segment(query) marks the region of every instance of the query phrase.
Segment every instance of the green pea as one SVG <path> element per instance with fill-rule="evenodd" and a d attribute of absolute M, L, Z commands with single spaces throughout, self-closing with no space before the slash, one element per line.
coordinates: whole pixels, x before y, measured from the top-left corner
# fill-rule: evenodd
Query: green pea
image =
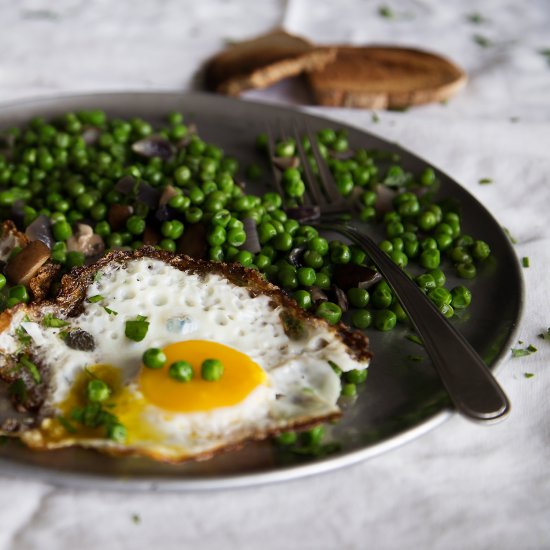
<path fill-rule="evenodd" d="M 424 231 L 430 231 L 436 226 L 438 222 L 435 213 L 429 211 L 425 211 L 418 217 L 417 221 L 420 228 Z"/>
<path fill-rule="evenodd" d="M 391 258 L 399 267 L 404 268 L 408 263 L 408 259 L 407 255 L 402 252 L 398 250 L 394 250 L 391 254 L 390 256 Z"/>
<path fill-rule="evenodd" d="M 276 250 L 283 251 L 289 251 L 292 247 L 292 235 L 286 232 L 282 232 L 277 235 L 273 238 L 273 245 Z"/>
<path fill-rule="evenodd" d="M 65 241 L 71 237 L 73 233 L 71 226 L 68 222 L 60 220 L 54 223 L 52 227 L 52 232 L 54 237 L 56 241 Z"/>
<path fill-rule="evenodd" d="M 138 216 L 133 215 L 129 217 L 126 223 L 126 227 L 131 234 L 136 235 L 141 235 L 145 231 L 146 223 L 144 219 Z"/>
<path fill-rule="evenodd" d="M 280 269 L 278 275 L 280 284 L 286 289 L 293 289 L 298 287 L 298 280 L 297 275 L 295 271 L 290 269 Z"/>
<path fill-rule="evenodd" d="M 91 209 L 95 203 L 93 196 L 89 193 L 86 192 L 79 195 L 75 200 L 75 204 L 77 208 L 80 212 L 84 212 Z"/>
<path fill-rule="evenodd" d="M 93 402 L 102 402 L 106 400 L 110 397 L 111 393 L 111 388 L 103 381 L 98 379 L 94 379 L 89 381 L 87 387 L 87 397 L 88 401 Z"/>
<path fill-rule="evenodd" d="M 288 219 L 284 222 L 283 223 L 284 231 L 294 236 L 297 232 L 297 231 L 300 227 L 300 225 L 298 221 L 293 219 Z"/>
<path fill-rule="evenodd" d="M 66 261 L 65 261 L 67 268 L 83 266 L 85 262 L 85 257 L 82 252 L 74 251 L 70 251 L 72 252 L 67 252 L 66 257 Z"/>
<path fill-rule="evenodd" d="M 329 275 L 325 273 L 319 271 L 316 275 L 315 286 L 319 287 L 321 289 L 326 290 L 330 289 L 331 285 L 331 280 Z"/>
<path fill-rule="evenodd" d="M 203 216 L 203 212 L 199 207 L 193 206 L 192 206 L 185 211 L 185 219 L 188 223 L 193 224 L 197 223 L 201 220 Z"/>
<path fill-rule="evenodd" d="M 398 301 L 396 301 L 391 305 L 391 309 L 395 314 L 398 322 L 405 322 L 408 318 L 407 314 L 401 305 Z"/>
<path fill-rule="evenodd" d="M 312 305 L 312 301 L 311 296 L 309 292 L 305 290 L 298 290 L 293 293 L 293 297 L 301 308 L 306 309 L 310 309 Z"/>
<path fill-rule="evenodd" d="M 436 178 L 434 170 L 431 168 L 427 168 L 421 173 L 420 177 L 420 181 L 423 186 L 431 186 L 436 182 Z"/>
<path fill-rule="evenodd" d="M 350 383 L 357 384 L 363 383 L 366 381 L 368 373 L 367 369 L 356 369 L 348 371 L 344 374 L 345 380 Z"/>
<path fill-rule="evenodd" d="M 8 291 L 8 298 L 16 299 L 20 302 L 27 303 L 30 299 L 30 297 L 25 286 L 18 284 L 20 285 L 15 285 L 11 287 Z"/>
<path fill-rule="evenodd" d="M 347 296 L 350 303 L 353 307 L 360 308 L 364 308 L 369 304 L 370 296 L 368 290 L 360 288 L 350 288 L 347 292 Z"/>
<path fill-rule="evenodd" d="M 353 326 L 359 329 L 366 329 L 371 325 L 372 321 L 372 316 L 371 312 L 365 309 L 360 309 L 354 311 L 351 316 L 351 319 Z"/>
<path fill-rule="evenodd" d="M 176 250 L 176 244 L 174 240 L 169 238 L 164 238 L 166 239 L 162 239 L 159 243 L 160 248 L 169 252 L 175 252 Z"/>
<path fill-rule="evenodd" d="M 315 447 L 320 445 L 322 440 L 324 436 L 325 430 L 324 426 L 320 425 L 301 433 L 301 440 L 303 444 L 308 446 Z"/>
<path fill-rule="evenodd" d="M 452 301 L 452 295 L 448 290 L 443 287 L 437 287 L 428 292 L 428 297 L 438 306 L 445 304 L 449 305 Z"/>
<path fill-rule="evenodd" d="M 167 358 L 164 352 L 159 348 L 149 348 L 143 353 L 142 357 L 142 361 L 144 365 L 148 368 L 153 369 L 161 369 L 166 364 Z"/>
<path fill-rule="evenodd" d="M 390 238 L 396 237 L 399 236 L 404 233 L 405 229 L 402 223 L 398 221 L 392 221 L 386 225 L 386 235 Z"/>
<path fill-rule="evenodd" d="M 169 221 L 165 221 L 161 226 L 161 231 L 162 235 L 166 237 L 174 240 L 179 238 L 183 234 L 184 228 L 183 224 L 177 220 L 173 220 Z M 222 244 L 220 243 L 215 243 L 213 244 Z"/>
<path fill-rule="evenodd" d="M 204 380 L 209 381 L 215 381 L 219 380 L 222 376 L 224 372 L 224 367 L 221 361 L 217 359 L 207 359 L 202 362 L 201 369 L 201 376 Z"/>
<path fill-rule="evenodd" d="M 255 258 L 254 262 L 257 266 L 260 271 L 264 271 L 271 263 L 271 259 L 268 256 L 264 255 L 266 254 L 258 253 Z"/>
<path fill-rule="evenodd" d="M 357 389 L 356 384 L 352 383 L 346 383 L 342 385 L 341 394 L 343 396 L 349 397 L 353 397 L 357 395 Z"/>
<path fill-rule="evenodd" d="M 379 248 L 384 252 L 390 256 L 394 249 L 393 245 L 392 241 L 384 240 L 379 243 Z"/>
<path fill-rule="evenodd" d="M 282 198 L 277 193 L 273 192 L 269 192 L 264 194 L 262 198 L 262 202 L 264 206 L 268 212 L 281 208 L 282 204 Z"/>
<path fill-rule="evenodd" d="M 106 221 L 99 221 L 95 226 L 94 232 L 104 238 L 110 235 L 111 231 L 110 224 Z"/>
<path fill-rule="evenodd" d="M 246 234 L 243 230 L 237 229 L 231 229 L 227 234 L 226 240 L 229 244 L 233 246 L 238 247 L 245 243 L 246 239 Z"/>
<path fill-rule="evenodd" d="M 422 252 L 420 256 L 420 265 L 426 269 L 434 269 L 438 267 L 440 263 L 440 253 L 438 249 L 427 249 Z"/>
<path fill-rule="evenodd" d="M 317 306 L 315 313 L 320 317 L 326 320 L 329 324 L 333 325 L 338 323 L 342 316 L 342 309 L 336 304 L 328 301 L 322 303 Z"/>
<path fill-rule="evenodd" d="M 451 304 L 454 309 L 464 309 L 468 307 L 471 303 L 472 295 L 471 291 L 467 288 L 461 285 L 454 287 L 451 291 L 451 295 L 452 297 Z"/>
<path fill-rule="evenodd" d="M 339 242 L 333 241 L 330 246 L 330 259 L 336 264 L 345 264 L 350 262 L 351 258 L 351 252 L 350 248 L 346 245 Z"/>
<path fill-rule="evenodd" d="M 437 287 L 442 287 L 445 285 L 446 281 L 446 277 L 444 273 L 441 269 L 436 268 L 429 271 L 428 270 L 428 274 L 432 276 L 434 280 Z"/>
<path fill-rule="evenodd" d="M 489 257 L 491 253 L 490 246 L 485 242 L 480 240 L 476 240 L 472 246 L 471 253 L 474 259 L 480 261 L 484 260 Z"/>
<path fill-rule="evenodd" d="M 376 211 L 374 207 L 372 206 L 367 206 L 363 208 L 362 208 L 360 212 L 359 216 L 362 221 L 367 222 L 373 221 L 376 217 Z"/>
<path fill-rule="evenodd" d="M 300 267 L 297 272 L 298 282 L 303 286 L 309 287 L 314 285 L 316 281 L 316 273 L 314 269 L 310 267 Z"/>
<path fill-rule="evenodd" d="M 236 261 L 242 265 L 242 266 L 247 267 L 251 266 L 254 258 L 252 253 L 246 250 L 240 250 L 236 256 Z"/>
<path fill-rule="evenodd" d="M 383 309 L 388 308 L 391 304 L 393 300 L 393 295 L 391 290 L 389 286 L 383 281 L 376 285 L 371 295 L 372 303 L 375 308 L 379 309 Z"/>
<path fill-rule="evenodd" d="M 348 172 L 340 174 L 339 173 L 335 179 L 335 183 L 337 188 L 341 195 L 346 196 L 350 195 L 354 187 L 354 183 L 352 175 Z"/>
<path fill-rule="evenodd" d="M 397 322 L 397 318 L 394 312 L 387 309 L 383 309 L 375 313 L 374 324 L 377 329 L 381 331 L 389 331 L 395 328 Z"/>
<path fill-rule="evenodd" d="M 446 233 L 441 233 L 436 236 L 436 240 L 439 250 L 443 251 L 448 249 L 451 245 L 453 240 L 451 235 L 450 235 Z"/>
<path fill-rule="evenodd" d="M 283 446 L 287 446 L 294 445 L 297 441 L 297 433 L 290 431 L 284 432 L 276 436 L 275 441 L 278 445 Z"/>
<path fill-rule="evenodd" d="M 477 272 L 475 265 L 471 263 L 460 263 L 456 265 L 456 270 L 458 275 L 463 278 L 470 279 L 474 278 L 476 276 Z"/>
<path fill-rule="evenodd" d="M 0 274 L 0 290 L 4 288 L 6 284 L 6 278 L 1 272 Z"/>
<path fill-rule="evenodd" d="M 173 379 L 179 382 L 189 382 L 194 377 L 194 373 L 193 368 L 190 362 L 182 360 L 173 363 L 169 366 L 168 371 L 168 375 Z M 204 376 L 203 374 L 203 378 L 206 379 Z"/>
<path fill-rule="evenodd" d="M 360 199 L 361 204 L 365 207 L 373 207 L 375 204 L 377 200 L 377 196 L 376 192 L 372 191 L 368 190 L 370 191 L 366 191 L 361 194 Z"/>
<path fill-rule="evenodd" d="M 424 273 L 416 277 L 415 280 L 417 284 L 422 291 L 426 293 L 431 290 L 436 288 L 436 283 L 434 277 L 428 273 Z"/>

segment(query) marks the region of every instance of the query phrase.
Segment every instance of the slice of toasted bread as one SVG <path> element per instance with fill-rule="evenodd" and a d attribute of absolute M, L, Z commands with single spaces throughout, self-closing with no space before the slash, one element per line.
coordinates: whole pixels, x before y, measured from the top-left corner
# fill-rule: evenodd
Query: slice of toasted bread
<path fill-rule="evenodd" d="M 245 41 L 230 45 L 227 49 L 210 59 L 205 68 L 205 82 L 208 89 L 229 95 L 236 96 L 248 89 L 265 88 L 284 78 L 295 76 L 303 72 L 321 69 L 336 56 L 336 48 L 330 47 L 317 47 L 302 37 L 290 34 L 282 30 L 276 30 L 267 34 Z"/>
<path fill-rule="evenodd" d="M 430 102 L 447 100 L 466 84 L 466 75 L 459 67 L 441 56 L 415 49 L 382 46 L 362 47 L 340 46 L 335 59 L 322 69 L 308 73 L 309 81 L 318 105 L 380 109 L 389 108 L 401 108 Z"/>

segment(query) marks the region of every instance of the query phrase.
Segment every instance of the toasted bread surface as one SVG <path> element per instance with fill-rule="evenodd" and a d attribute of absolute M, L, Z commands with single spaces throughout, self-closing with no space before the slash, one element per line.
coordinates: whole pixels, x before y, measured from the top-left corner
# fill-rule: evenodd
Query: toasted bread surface
<path fill-rule="evenodd" d="M 460 68 L 448 60 L 438 55 L 416 49 L 378 46 L 366 47 L 338 46 L 336 58 L 322 69 L 307 74 L 317 103 L 328 106 L 367 108 L 401 108 L 436 101 L 447 100 L 466 84 L 466 75 Z"/>
<path fill-rule="evenodd" d="M 207 64 L 205 72 L 205 82 L 208 89 L 221 93 L 235 96 L 248 89 L 264 88 L 282 79 L 298 75 L 303 72 L 322 69 L 328 62 L 335 58 L 336 52 L 335 48 L 317 47 L 304 38 L 290 34 L 282 30 L 276 30 L 259 37 L 230 45 L 227 49 L 213 57 Z"/>

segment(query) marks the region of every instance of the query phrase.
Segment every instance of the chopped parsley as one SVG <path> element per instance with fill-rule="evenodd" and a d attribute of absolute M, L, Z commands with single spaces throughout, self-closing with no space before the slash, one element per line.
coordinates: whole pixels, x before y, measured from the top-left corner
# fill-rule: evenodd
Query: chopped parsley
<path fill-rule="evenodd" d="M 376 112 L 372 112 L 371 115 L 371 121 L 374 123 L 378 123 L 380 121 L 380 117 L 379 116 Z"/>
<path fill-rule="evenodd" d="M 88 298 L 87 301 L 90 303 L 96 303 L 101 301 L 105 298 L 103 296 L 98 294 L 99 295 L 95 295 Z"/>
<path fill-rule="evenodd" d="M 467 21 L 473 24 L 480 24 L 485 23 L 488 21 L 485 17 L 480 14 L 476 12 L 474 13 L 468 14 L 466 17 Z"/>
<path fill-rule="evenodd" d="M 550 327 L 544 332 L 539 334 L 539 338 L 544 339 L 542 340 L 550 341 Z"/>
<path fill-rule="evenodd" d="M 493 180 L 490 178 L 481 178 L 478 183 L 481 185 L 484 185 L 493 183 Z"/>
<path fill-rule="evenodd" d="M 511 243 L 513 244 L 517 244 L 518 241 L 513 237 L 509 230 L 505 227 L 502 227 L 503 230 L 508 237 Z"/>
<path fill-rule="evenodd" d="M 388 19 L 392 19 L 396 16 L 395 15 L 392 9 L 385 5 L 379 6 L 378 13 L 381 17 L 383 17 Z"/>
<path fill-rule="evenodd" d="M 491 41 L 491 40 L 484 36 L 479 34 L 474 34 L 473 37 L 474 42 L 480 46 L 481 47 L 485 48 L 489 47 L 493 45 Z"/>
<path fill-rule="evenodd" d="M 531 345 L 530 345 L 525 348 L 512 348 L 511 353 L 512 351 L 512 357 L 515 357 L 513 358 L 528 356 L 537 351 L 537 348 Z"/>
<path fill-rule="evenodd" d="M 42 323 L 45 327 L 52 328 L 61 328 L 66 326 L 70 324 L 66 321 L 62 319 L 56 317 L 51 314 L 47 314 L 43 317 L 42 322 Z"/>
<path fill-rule="evenodd" d="M 530 266 L 530 264 L 529 257 L 523 257 L 522 260 L 522 266 L 525 268 L 529 268 Z"/>
<path fill-rule="evenodd" d="M 125 326 L 125 336 L 130 339 L 134 341 L 138 342 L 142 341 L 145 337 L 147 333 L 149 327 L 149 323 L 144 316 L 138 315 L 135 320 L 126 321 Z"/>
<path fill-rule="evenodd" d="M 405 337 L 409 340 L 417 344 L 422 346 L 424 345 L 423 342 L 418 335 L 414 334 L 409 334 Z"/>
<path fill-rule="evenodd" d="M 546 49 L 539 50 L 539 54 L 545 57 L 549 65 L 550 65 L 550 48 L 544 48 Z"/>
<path fill-rule="evenodd" d="M 67 419 L 63 416 L 61 415 L 57 417 L 58 422 L 60 423 L 67 432 L 73 434 L 77 432 L 77 430 L 75 426 Z"/>
<path fill-rule="evenodd" d="M 41 376 L 40 372 L 38 368 L 26 355 L 22 355 L 19 359 L 18 366 L 25 368 L 29 372 L 35 383 L 39 384 L 41 381 Z"/>
<path fill-rule="evenodd" d="M 525 378 L 531 378 L 535 376 L 533 373 L 525 372 L 524 375 Z"/>
<path fill-rule="evenodd" d="M 407 358 L 409 361 L 418 362 L 422 361 L 422 356 L 416 355 L 408 355 Z"/>
<path fill-rule="evenodd" d="M 114 315 L 115 317 L 119 313 L 105 306 L 104 309 L 109 315 Z"/>
<path fill-rule="evenodd" d="M 141 516 L 140 518 L 139 514 L 132 514 L 132 522 L 135 524 L 140 524 L 141 522 Z"/>

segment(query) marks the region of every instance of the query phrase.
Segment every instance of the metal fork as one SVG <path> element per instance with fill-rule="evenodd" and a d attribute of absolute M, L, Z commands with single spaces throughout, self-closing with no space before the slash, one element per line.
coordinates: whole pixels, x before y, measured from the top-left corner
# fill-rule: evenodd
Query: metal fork
<path fill-rule="evenodd" d="M 509 412 L 510 404 L 505 394 L 482 359 L 469 343 L 424 294 L 419 288 L 378 246 L 370 237 L 356 228 L 352 222 L 330 222 L 330 214 L 339 211 L 351 211 L 351 206 L 338 191 L 331 173 L 320 153 L 315 135 L 306 127 L 306 132 L 320 177 L 314 174 L 301 142 L 299 133 L 295 127 L 293 132 L 300 159 L 312 214 L 309 222 L 322 229 L 338 233 L 361 247 L 367 254 L 391 287 L 420 337 L 431 360 L 457 410 L 469 418 L 480 421 L 493 421 L 504 418 Z M 268 128 L 268 145 L 272 156 L 274 149 L 273 132 Z M 276 188 L 284 196 L 275 168 Z"/>

